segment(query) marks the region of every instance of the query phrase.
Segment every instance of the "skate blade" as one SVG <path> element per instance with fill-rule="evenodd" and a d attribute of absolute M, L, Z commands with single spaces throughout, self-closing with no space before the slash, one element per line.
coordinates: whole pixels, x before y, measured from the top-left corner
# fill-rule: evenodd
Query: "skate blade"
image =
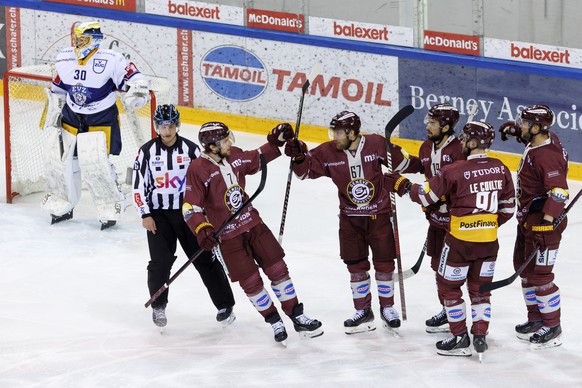
<path fill-rule="evenodd" d="M 399 332 L 399 328 L 394 328 L 390 326 L 389 326 L 387 322 L 383 321 L 383 328 L 384 328 L 389 332 L 396 337 L 400 337 Z"/>
<path fill-rule="evenodd" d="M 315 338 L 323 335 L 324 333 L 323 329 L 321 328 L 320 328 L 310 331 L 299 331 L 298 334 L 300 338 Z"/>
<path fill-rule="evenodd" d="M 236 316 L 233 314 L 231 314 L 228 318 L 224 320 L 219 322 L 223 328 L 224 328 L 228 326 L 233 323 L 236 319 Z"/>
<path fill-rule="evenodd" d="M 483 355 L 483 353 L 478 353 L 479 361 L 479 363 L 482 363 Z"/>
<path fill-rule="evenodd" d="M 516 333 L 516 337 L 521 340 L 530 342 L 529 341 L 530 337 L 535 333 Z"/>
<path fill-rule="evenodd" d="M 447 324 L 439 326 L 426 326 L 426 332 L 430 334 L 439 333 L 450 333 L 450 328 L 448 324 L 447 322 Z"/>
<path fill-rule="evenodd" d="M 530 345 L 530 349 L 533 350 L 540 350 L 548 348 L 556 347 L 562 345 L 561 337 L 557 337 L 545 343 L 531 343 Z"/>
<path fill-rule="evenodd" d="M 354 334 L 361 333 L 369 331 L 373 331 L 376 330 L 376 326 L 375 326 L 374 322 L 367 322 L 354 327 L 344 327 L 345 331 L 345 333 L 349 335 Z"/>
<path fill-rule="evenodd" d="M 163 327 L 158 327 L 159 331 L 160 334 L 163 335 L 165 334 L 165 328 Z"/>
<path fill-rule="evenodd" d="M 472 352 L 470 348 L 459 348 L 461 349 L 445 350 L 441 350 L 437 349 L 437 353 L 440 355 L 447 356 L 465 356 L 467 357 L 472 356 Z"/>
<path fill-rule="evenodd" d="M 287 348 L 287 340 L 282 340 L 284 341 L 276 342 L 282 346 L 282 347 Z"/>

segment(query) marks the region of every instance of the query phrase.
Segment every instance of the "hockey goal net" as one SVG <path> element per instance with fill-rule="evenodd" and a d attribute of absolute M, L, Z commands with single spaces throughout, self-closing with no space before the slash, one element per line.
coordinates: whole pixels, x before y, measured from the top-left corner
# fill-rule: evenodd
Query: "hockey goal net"
<path fill-rule="evenodd" d="M 44 153 L 49 134 L 40 126 L 45 104 L 46 97 L 43 89 L 50 87 L 52 80 L 52 65 L 38 65 L 12 69 L 4 74 L 4 105 L 6 168 L 6 200 L 9 204 L 16 195 L 24 195 L 45 190 L 44 167 Z M 139 147 L 155 134 L 152 117 L 156 105 L 171 103 L 170 93 L 171 85 L 167 79 L 158 77 L 146 76 L 150 83 L 151 102 L 139 110 L 125 109 L 119 94 L 117 100 L 117 105 L 119 109 L 122 141 L 122 151 L 120 155 L 110 157 L 116 168 L 118 179 L 126 192 L 131 191 L 129 170 L 133 167 Z"/>

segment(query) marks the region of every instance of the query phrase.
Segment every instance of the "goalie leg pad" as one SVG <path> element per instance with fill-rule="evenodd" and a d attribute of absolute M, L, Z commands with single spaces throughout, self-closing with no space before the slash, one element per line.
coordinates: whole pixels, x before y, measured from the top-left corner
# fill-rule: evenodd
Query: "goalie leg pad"
<path fill-rule="evenodd" d="M 106 138 L 105 133 L 99 131 L 94 132 L 80 133 L 77 137 L 77 145 L 79 162 L 85 182 L 91 194 L 93 201 L 98 213 L 99 220 L 106 221 L 108 220 L 115 221 L 120 219 L 125 208 L 125 196 L 117 180 L 117 176 L 113 165 L 109 160 L 107 152 Z"/>
<path fill-rule="evenodd" d="M 78 159 L 74 157 L 74 153 L 76 142 L 76 137 L 68 132 L 56 127 L 47 127 L 46 130 L 51 131 L 47 143 L 44 156 L 45 164 L 45 173 L 47 192 L 41 203 L 41 207 L 53 215 L 60 216 L 72 210 L 78 202 L 81 195 L 81 174 Z M 61 158 L 60 151 L 61 141 L 58 133 L 62 134 L 63 154 Z"/>
<path fill-rule="evenodd" d="M 50 127 L 59 127 L 62 115 L 62 109 L 66 102 L 66 94 L 55 93 L 51 92 L 49 88 L 45 88 L 44 91 L 47 98 L 46 100 L 44 109 L 41 116 L 41 120 L 39 124 L 39 128 L 47 129 Z"/>

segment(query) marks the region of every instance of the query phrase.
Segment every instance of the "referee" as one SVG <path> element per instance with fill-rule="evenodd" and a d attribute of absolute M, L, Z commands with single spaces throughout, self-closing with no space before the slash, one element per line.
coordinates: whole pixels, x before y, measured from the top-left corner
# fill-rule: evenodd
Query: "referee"
<path fill-rule="evenodd" d="M 192 142 L 178 135 L 180 123 L 180 114 L 173 104 L 158 106 L 153 117 L 158 137 L 145 143 L 140 149 L 134 165 L 132 191 L 134 204 L 142 219 L 142 225 L 147 231 L 150 260 L 147 267 L 148 273 L 147 285 L 151 296 L 169 280 L 172 266 L 176 258 L 177 240 L 187 256 L 191 257 L 199 248 L 197 241 L 184 220 L 181 211 L 185 187 L 186 173 L 191 161 L 201 155 L 199 147 Z M 200 275 L 218 312 L 216 319 L 225 326 L 234 321 L 233 307 L 235 303 L 231 288 L 221 264 L 210 251 L 205 251 L 192 263 Z M 167 322 L 165 310 L 168 301 L 168 289 L 152 303 L 152 317 L 155 324 L 163 328 Z"/>

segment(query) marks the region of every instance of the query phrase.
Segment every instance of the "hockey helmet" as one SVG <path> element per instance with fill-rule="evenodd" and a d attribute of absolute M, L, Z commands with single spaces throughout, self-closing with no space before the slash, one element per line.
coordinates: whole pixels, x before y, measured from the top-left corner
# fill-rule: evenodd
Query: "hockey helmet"
<path fill-rule="evenodd" d="M 220 146 L 217 144 L 222 140 L 230 137 L 232 142 L 234 143 L 234 136 L 227 126 L 221 122 L 207 122 L 201 126 L 198 137 L 200 143 L 206 152 L 210 152 L 210 145 Z"/>
<path fill-rule="evenodd" d="M 163 126 L 175 124 L 178 128 L 180 125 L 180 113 L 173 104 L 158 105 L 153 117 L 154 123 L 157 132 L 158 126 L 162 125 Z"/>
<path fill-rule="evenodd" d="M 352 112 L 346 111 L 342 111 L 332 118 L 329 127 L 330 130 L 338 130 L 342 129 L 345 130 L 346 134 L 351 130 L 354 130 L 354 135 L 358 135 L 360 131 L 361 123 L 359 116 Z"/>
<path fill-rule="evenodd" d="M 450 131 L 452 132 L 460 117 L 459 112 L 455 107 L 449 104 L 436 104 L 431 107 L 428 111 L 426 117 L 425 115 L 424 123 L 427 124 L 429 123 L 429 119 L 433 119 L 438 121 L 441 128 L 449 124 Z"/>
<path fill-rule="evenodd" d="M 92 52 L 99 47 L 100 42 L 105 38 L 101 31 L 99 22 L 95 21 L 88 22 L 76 23 L 74 26 L 72 39 L 76 56 L 80 59 L 84 59 Z"/>
<path fill-rule="evenodd" d="M 541 130 L 545 132 L 549 131 L 554 119 L 554 113 L 548 106 L 544 105 L 532 105 L 524 108 L 519 115 L 517 122 L 518 126 L 523 122 L 529 122 L 529 126 L 535 124 L 539 124 Z"/>
<path fill-rule="evenodd" d="M 473 139 L 477 140 L 477 144 L 476 148 L 481 148 L 485 149 L 489 148 L 492 144 L 495 137 L 495 130 L 492 125 L 486 122 L 475 121 L 471 121 L 464 125 L 463 132 L 465 141 L 468 142 Z"/>

